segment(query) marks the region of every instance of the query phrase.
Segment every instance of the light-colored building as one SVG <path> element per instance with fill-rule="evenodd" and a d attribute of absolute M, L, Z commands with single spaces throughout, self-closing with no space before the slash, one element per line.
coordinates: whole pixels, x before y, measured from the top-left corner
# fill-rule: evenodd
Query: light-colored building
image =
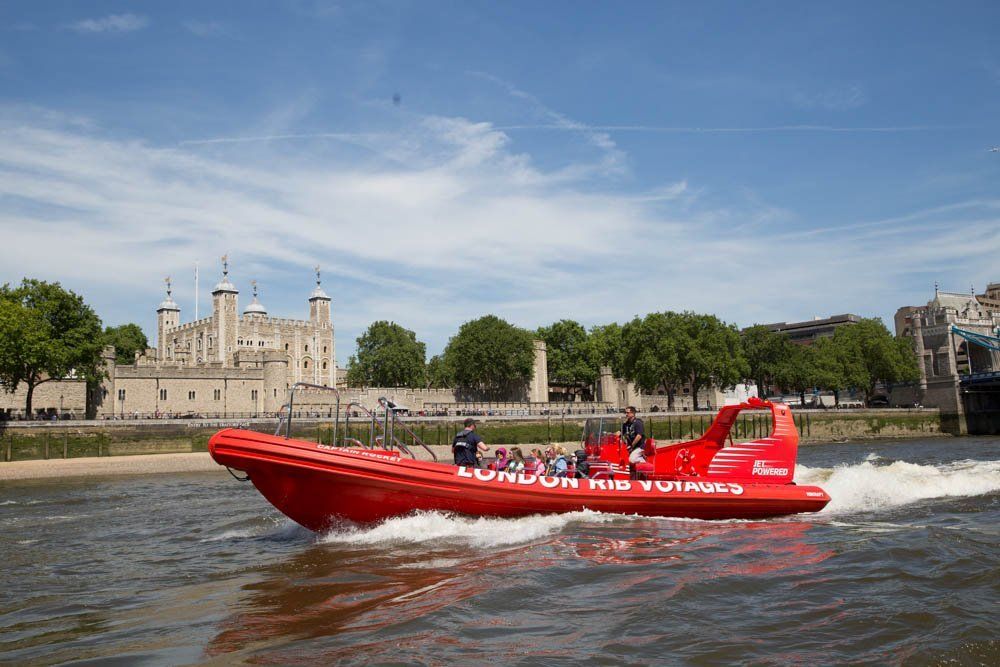
<path fill-rule="evenodd" d="M 108 377 L 101 391 L 99 412 L 106 416 L 189 414 L 211 415 L 273 413 L 284 403 L 288 387 L 297 382 L 334 387 L 338 381 L 330 298 L 322 288 L 320 272 L 316 268 L 316 284 L 308 298 L 309 318 L 303 320 L 271 317 L 260 300 L 253 282 L 253 300 L 239 313 L 239 292 L 229 277 L 228 261 L 224 257 L 222 278 L 212 291 L 212 316 L 182 324 L 180 306 L 174 301 L 168 279 L 166 297 L 157 309 L 157 346 L 136 357 L 134 365 L 115 365 L 112 354 L 106 354 Z"/>
<path fill-rule="evenodd" d="M 919 382 L 909 386 L 893 388 L 892 403 L 905 405 L 917 403 L 930 407 L 939 407 L 943 413 L 955 415 L 958 419 L 957 432 L 965 432 L 966 408 L 961 389 L 962 383 L 978 374 L 988 374 L 1000 371 L 1000 353 L 969 341 L 954 330 L 988 337 L 995 336 L 1000 328 L 1000 283 L 990 283 L 984 294 L 942 292 L 935 286 L 934 298 L 924 306 L 906 306 L 899 309 L 894 317 L 896 334 L 911 339 L 916 354 L 921 376 Z"/>

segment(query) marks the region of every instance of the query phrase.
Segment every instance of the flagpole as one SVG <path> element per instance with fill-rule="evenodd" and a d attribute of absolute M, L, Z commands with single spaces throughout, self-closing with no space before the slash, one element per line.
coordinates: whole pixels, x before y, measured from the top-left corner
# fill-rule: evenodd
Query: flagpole
<path fill-rule="evenodd" d="M 196 322 L 199 318 L 199 277 L 198 262 L 196 262 L 195 267 L 195 298 L 194 319 Z"/>

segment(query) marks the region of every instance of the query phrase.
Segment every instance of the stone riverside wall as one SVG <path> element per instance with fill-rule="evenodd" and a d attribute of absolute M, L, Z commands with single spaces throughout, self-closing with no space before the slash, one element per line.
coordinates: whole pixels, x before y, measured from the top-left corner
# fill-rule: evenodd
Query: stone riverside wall
<path fill-rule="evenodd" d="M 209 437 L 224 426 L 242 426 L 273 434 L 276 424 L 275 420 L 256 420 L 252 422 L 177 421 L 168 422 L 79 423 L 71 425 L 58 423 L 12 424 L 0 428 L 0 465 L 9 460 L 204 451 Z M 906 411 L 900 410 L 835 412 L 831 411 L 798 411 L 795 416 L 804 444 L 945 435 L 941 427 L 941 416 L 936 409 Z M 531 445 L 551 442 L 574 443 L 581 441 L 584 419 L 554 417 L 550 419 L 530 418 L 482 418 L 480 432 L 489 445 Z M 709 413 L 643 414 L 647 431 L 661 443 L 695 438 L 702 433 L 714 416 Z M 446 456 L 452 435 L 461 428 L 460 419 L 450 418 L 407 419 L 406 424 L 441 456 Z M 744 412 L 734 431 L 735 440 L 746 440 L 766 435 L 767 413 Z M 333 423 L 324 419 L 300 419 L 293 422 L 293 436 L 329 442 Z M 368 427 L 355 419 L 350 426 L 352 437 L 365 438 Z M 618 418 L 614 417 L 606 422 L 605 431 L 616 431 Z"/>

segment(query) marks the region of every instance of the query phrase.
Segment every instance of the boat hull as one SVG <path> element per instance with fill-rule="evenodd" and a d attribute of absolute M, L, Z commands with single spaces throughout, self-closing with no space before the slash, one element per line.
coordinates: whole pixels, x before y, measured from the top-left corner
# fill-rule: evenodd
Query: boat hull
<path fill-rule="evenodd" d="M 400 458 L 397 453 L 342 448 L 229 428 L 210 438 L 209 450 L 216 463 L 244 472 L 267 500 L 297 523 L 316 531 L 324 530 L 339 519 L 368 523 L 417 511 L 439 511 L 481 516 L 512 517 L 583 510 L 652 516 L 710 519 L 758 519 L 820 510 L 831 500 L 819 487 L 687 479 L 651 481 L 573 479 L 510 474 Z"/>

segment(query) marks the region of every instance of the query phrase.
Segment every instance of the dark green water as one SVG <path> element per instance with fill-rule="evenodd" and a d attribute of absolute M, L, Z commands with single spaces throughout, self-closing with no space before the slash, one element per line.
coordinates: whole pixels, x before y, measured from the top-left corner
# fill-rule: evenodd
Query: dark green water
<path fill-rule="evenodd" d="M 344 663 L 663 664 L 835 664 L 1000 665 L 1000 438 L 962 438 L 803 447 L 797 480 L 822 485 L 835 499 L 822 514 L 759 522 L 712 522 L 638 518 L 588 513 L 509 520 L 474 519 L 430 514 L 396 519 L 371 529 L 344 528 L 316 537 L 282 518 L 252 488 L 221 473 L 89 479 L 76 481 L 0 483 L 0 662 L 33 664 Z"/>

